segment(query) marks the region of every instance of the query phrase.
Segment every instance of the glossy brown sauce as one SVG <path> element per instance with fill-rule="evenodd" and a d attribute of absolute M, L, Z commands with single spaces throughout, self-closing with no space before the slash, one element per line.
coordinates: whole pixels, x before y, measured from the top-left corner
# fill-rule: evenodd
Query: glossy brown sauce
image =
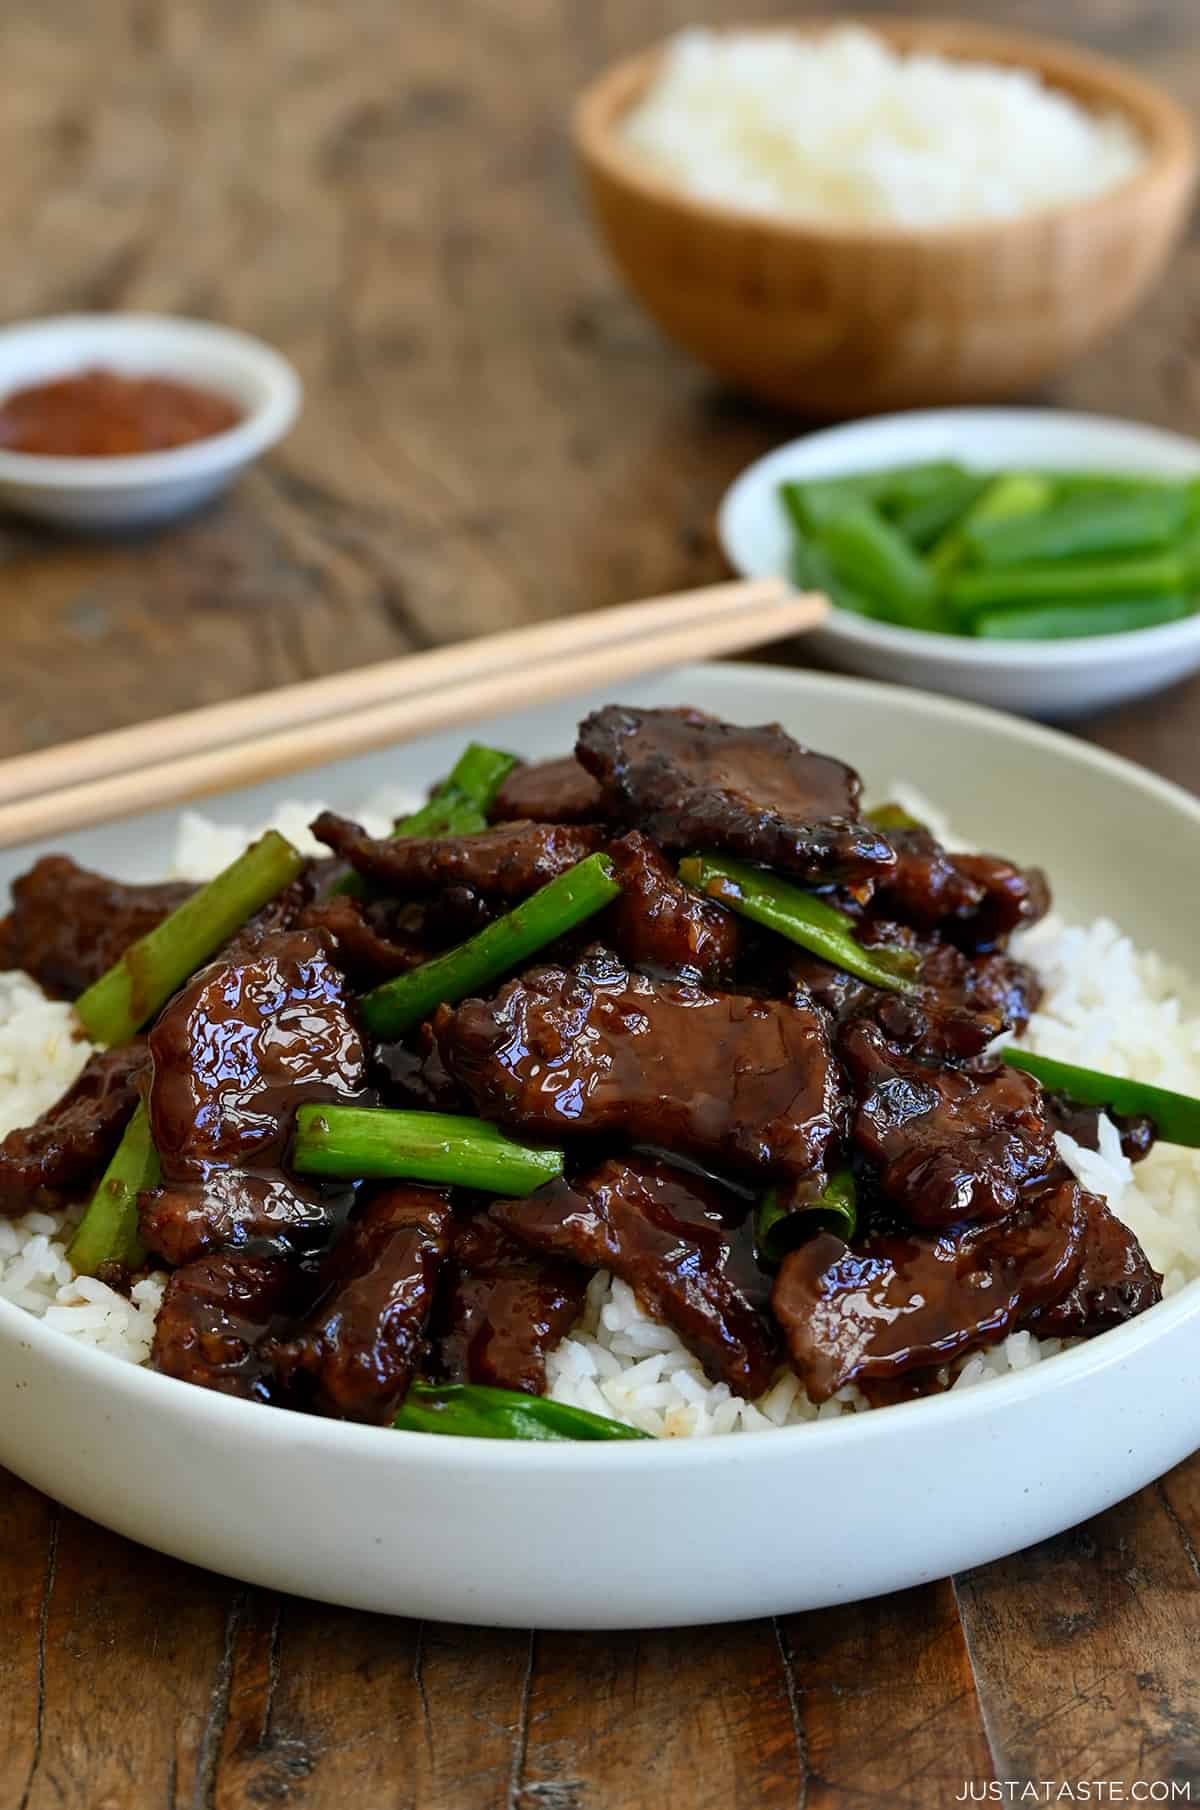
<path fill-rule="evenodd" d="M 241 410 L 227 396 L 161 376 L 127 377 L 105 369 L 92 369 L 12 392 L 0 406 L 0 447 L 10 451 L 48 456 L 107 457 L 139 454 L 182 446 L 226 431 L 242 420 Z"/>

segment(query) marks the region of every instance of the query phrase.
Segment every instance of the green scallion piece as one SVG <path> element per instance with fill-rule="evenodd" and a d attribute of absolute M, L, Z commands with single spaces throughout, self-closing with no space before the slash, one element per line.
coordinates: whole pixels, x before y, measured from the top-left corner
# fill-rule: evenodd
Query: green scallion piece
<path fill-rule="evenodd" d="M 537 951 L 609 904 L 621 892 L 608 859 L 597 853 L 576 864 L 467 941 L 367 993 L 361 1003 L 361 1018 L 372 1035 L 384 1039 L 398 1039 L 425 1019 L 443 1002 L 453 1003 L 489 985 Z"/>
<path fill-rule="evenodd" d="M 311 1104 L 299 1108 L 290 1165 L 297 1173 L 334 1178 L 363 1179 L 407 1179 L 515 1197 L 526 1195 L 562 1174 L 564 1158 L 561 1150 L 520 1144 L 486 1121 L 447 1113 Z"/>
<path fill-rule="evenodd" d="M 1181 488 L 1161 486 L 1153 489 L 1072 495 L 1045 508 L 1005 519 L 978 519 L 964 526 L 963 535 L 974 561 L 984 568 L 1010 567 L 1063 559 L 1101 556 L 1166 546 L 1184 529 L 1191 505 L 1187 493 Z"/>
<path fill-rule="evenodd" d="M 859 502 L 824 520 L 816 529 L 816 541 L 832 567 L 836 580 L 869 599 L 879 617 L 902 627 L 937 629 L 941 628 L 936 582 L 929 568 L 898 531 L 871 504 Z"/>
<path fill-rule="evenodd" d="M 686 884 L 807 949 L 834 965 L 880 988 L 899 993 L 911 991 L 920 965 L 917 957 L 910 951 L 887 947 L 867 948 L 855 938 L 853 919 L 826 902 L 766 871 L 725 857 L 705 854 L 686 858 L 679 865 L 679 876 Z"/>
<path fill-rule="evenodd" d="M 985 612 L 1025 606 L 1041 608 L 1052 603 L 1095 603 L 1104 600 L 1186 595 L 1190 587 L 1187 561 L 1179 551 L 1126 558 L 1049 562 L 1006 568 L 980 569 L 961 572 L 947 587 L 946 596 L 961 620 L 967 621 Z"/>
<path fill-rule="evenodd" d="M 112 1047 L 126 1042 L 159 1011 L 163 1004 L 258 911 L 299 876 L 305 861 L 293 845 L 275 831 L 269 831 L 220 874 L 187 899 L 158 926 L 129 947 L 115 964 L 74 1002 L 78 1020 L 92 1042 Z"/>
<path fill-rule="evenodd" d="M 759 1260 L 767 1267 L 776 1267 L 788 1252 L 805 1239 L 825 1220 L 848 1243 L 857 1229 L 857 1196 L 854 1178 L 849 1168 L 842 1168 L 831 1174 L 820 1194 L 810 1199 L 797 1199 L 781 1188 L 772 1188 L 763 1196 L 755 1212 L 754 1241 Z"/>
<path fill-rule="evenodd" d="M 569 1405 L 515 1391 L 468 1384 L 440 1385 L 418 1382 L 412 1385 L 392 1424 L 396 1430 L 494 1439 L 550 1441 L 555 1442 L 644 1439 L 652 1436 L 623 1423 Z"/>
<path fill-rule="evenodd" d="M 1200 1149 L 1200 1099 L 1171 1091 L 1150 1084 L 1081 1067 L 1033 1053 L 1014 1045 L 1000 1052 L 1005 1063 L 1031 1075 L 1049 1091 L 1061 1095 L 1075 1104 L 1106 1109 L 1124 1116 L 1149 1118 L 1162 1142 Z"/>
<path fill-rule="evenodd" d="M 67 1259 L 78 1274 L 95 1276 L 102 1265 L 116 1263 L 131 1271 L 139 1267 L 145 1258 L 138 1237 L 137 1199 L 140 1192 L 158 1185 L 159 1167 L 145 1103 L 139 1103 L 68 1247 Z"/>
<path fill-rule="evenodd" d="M 1112 599 L 1091 603 L 1061 603 L 982 612 L 971 624 L 973 635 L 984 639 L 1037 641 L 1081 638 L 1130 632 L 1177 621 L 1193 613 L 1194 605 L 1190 598 L 1180 595 L 1134 599 Z"/>
<path fill-rule="evenodd" d="M 987 523 L 1005 521 L 1039 512 L 1048 506 L 1054 494 L 1052 485 L 1048 479 L 1038 473 L 1017 471 L 1000 475 L 992 479 L 962 521 L 935 544 L 929 554 L 929 565 L 938 578 L 944 580 L 959 569 L 970 556 L 969 535 Z"/>

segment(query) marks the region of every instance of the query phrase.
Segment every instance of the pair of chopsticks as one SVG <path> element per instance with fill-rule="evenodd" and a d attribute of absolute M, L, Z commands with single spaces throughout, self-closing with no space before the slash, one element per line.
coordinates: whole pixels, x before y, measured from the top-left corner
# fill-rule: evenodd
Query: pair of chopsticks
<path fill-rule="evenodd" d="M 781 579 L 762 579 L 720 585 L 533 625 L 188 712 L 0 762 L 0 848 L 274 778 L 395 744 L 486 716 L 593 689 L 678 663 L 729 653 L 805 632 L 820 623 L 830 606 L 822 595 L 792 593 Z"/>

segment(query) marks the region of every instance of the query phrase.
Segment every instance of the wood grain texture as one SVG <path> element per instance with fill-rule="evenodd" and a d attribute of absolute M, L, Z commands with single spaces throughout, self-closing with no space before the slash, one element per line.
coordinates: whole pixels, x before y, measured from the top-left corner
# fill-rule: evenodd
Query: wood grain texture
<path fill-rule="evenodd" d="M 724 576 L 711 515 L 732 475 L 799 425 L 731 396 L 664 343 L 620 289 L 585 223 L 564 130 L 569 96 L 601 68 L 690 20 L 742 17 L 737 0 L 260 0 L 8 0 L 2 28 L 6 104 L 0 110 L 0 208 L 7 317 L 86 307 L 148 307 L 212 315 L 266 336 L 294 358 L 307 384 L 307 409 L 289 442 L 218 508 L 166 535 L 106 546 L 60 540 L 12 521 L 0 527 L 0 755 L 453 639 Z M 0 1810 L 485 1810 L 642 1810 L 646 1804 L 940 1810 L 971 1780 L 1101 1776 L 1196 1781 L 1200 1611 L 1200 1459 L 1134 1500 L 1059 1540 L 958 1580 L 865 1605 L 767 1624 L 623 1637 L 491 1633 L 380 1620 L 251 1591 L 149 1554 L 60 1512 L 14 1479 L 0 1477 Z M 1200 408 L 1200 233 L 1194 227 L 1166 280 L 1128 328 L 1057 382 L 1048 399 L 1194 431 Z M 1193 0 L 926 0 L 918 10 L 1070 35 L 1134 62 L 1196 109 L 1200 98 Z M 1199 680 L 1082 731 L 1192 787 L 1200 786 Z M 758 0 L 756 16 L 794 16 L 795 0 Z"/>

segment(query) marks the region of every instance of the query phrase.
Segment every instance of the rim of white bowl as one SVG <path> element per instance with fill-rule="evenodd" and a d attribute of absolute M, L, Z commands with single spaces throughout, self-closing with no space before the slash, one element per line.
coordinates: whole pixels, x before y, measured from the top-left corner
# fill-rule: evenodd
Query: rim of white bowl
<path fill-rule="evenodd" d="M 0 1298 L 0 1346 L 10 1337 L 80 1374 L 109 1381 L 111 1395 L 133 1401 L 174 1400 L 212 1428 L 237 1433 L 255 1428 L 264 1445 L 299 1439 L 334 1452 L 378 1452 L 380 1462 L 407 1466 L 419 1449 L 449 1470 L 580 1468 L 600 1478 L 614 1465 L 646 1469 L 669 1464 L 739 1464 L 747 1457 L 746 1436 L 590 1442 L 504 1442 L 469 1436 L 451 1437 L 359 1425 L 241 1400 L 197 1387 L 84 1345 L 11 1302 Z M 783 1450 L 800 1438 L 808 1445 L 898 1437 L 917 1420 L 952 1427 L 965 1417 L 1018 1405 L 1130 1361 L 1145 1346 L 1191 1320 L 1200 1324 L 1199 1277 L 1136 1318 L 1043 1361 L 970 1387 L 872 1410 L 770 1430 L 753 1453 Z M 923 715 L 969 725 L 981 715 L 998 731 L 1132 784 L 1182 813 L 1200 834 L 1200 799 L 1133 762 L 1059 731 L 1003 712 L 914 688 L 897 689 L 882 682 L 812 672 L 790 673 L 754 662 L 738 668 L 838 692 L 852 705 L 857 698 L 884 696 L 893 708 L 898 695 L 910 698 Z"/>
<path fill-rule="evenodd" d="M 292 363 L 267 343 L 238 329 L 190 317 L 143 313 L 45 316 L 0 329 L 0 360 L 28 340 L 32 356 L 29 375 L 12 384 L 0 383 L 0 398 L 29 383 L 78 372 L 132 350 L 140 333 L 156 340 L 152 356 L 126 368 L 205 385 L 220 385 L 219 369 L 228 373 L 229 381 L 251 382 L 261 393 L 231 428 L 177 447 L 144 453 L 97 456 L 42 455 L 0 449 L 0 481 L 68 491 L 147 486 L 198 478 L 226 468 L 246 464 L 282 438 L 297 417 L 303 400 L 303 385 Z M 70 360 L 53 359 L 39 372 L 39 351 L 57 342 L 72 346 Z M 202 352 L 209 370 L 199 376 L 188 360 L 189 350 Z"/>
<path fill-rule="evenodd" d="M 834 451 L 839 441 L 866 438 L 876 427 L 883 433 L 907 428 L 919 432 L 957 421 L 961 425 L 990 421 L 998 425 L 1077 427 L 1115 435 L 1129 443 L 1138 440 L 1151 457 L 1160 456 L 1166 462 L 1191 461 L 1191 475 L 1200 477 L 1200 440 L 1146 423 L 1088 412 L 1052 409 L 971 407 L 898 411 L 859 419 L 799 437 L 771 450 L 745 468 L 726 489 L 718 506 L 716 521 L 719 543 L 732 570 L 745 577 L 791 575 L 746 562 L 736 551 L 732 522 L 745 496 L 785 476 L 789 458 L 814 445 Z M 1112 634 L 1045 641 L 1015 638 L 996 641 L 907 628 L 877 621 L 834 606 L 820 631 L 853 645 L 940 662 L 970 663 L 980 667 L 1035 666 L 1043 670 L 1108 664 L 1133 650 L 1167 653 L 1194 645 L 1200 637 L 1200 597 L 1194 613 L 1174 622 Z M 851 463 L 824 475 L 841 476 L 874 468 L 869 460 L 860 465 Z M 823 474 L 805 471 L 797 476 L 817 479 Z M 1144 475 L 1186 475 L 1165 470 Z M 954 457 L 953 450 L 939 456 Z"/>

